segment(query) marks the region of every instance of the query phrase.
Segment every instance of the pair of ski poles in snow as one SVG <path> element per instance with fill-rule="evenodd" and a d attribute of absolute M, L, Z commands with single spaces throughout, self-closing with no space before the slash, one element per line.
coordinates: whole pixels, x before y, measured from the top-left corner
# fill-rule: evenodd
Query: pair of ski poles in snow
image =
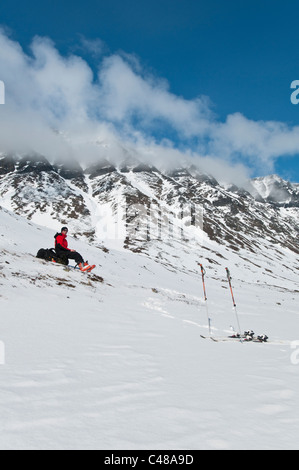
<path fill-rule="evenodd" d="M 203 287 L 204 294 L 204 298 L 206 309 L 208 324 L 209 332 L 210 337 L 212 333 L 211 328 L 211 319 L 209 314 L 208 305 L 207 293 L 206 291 L 205 278 L 206 272 L 202 264 L 199 263 L 200 268 L 201 268 Z M 233 303 L 238 329 L 238 332 L 241 337 L 241 330 L 237 308 L 233 292 L 232 283 L 231 284 L 232 278 L 230 272 L 228 268 L 226 268 L 227 277 L 229 285 Z"/>

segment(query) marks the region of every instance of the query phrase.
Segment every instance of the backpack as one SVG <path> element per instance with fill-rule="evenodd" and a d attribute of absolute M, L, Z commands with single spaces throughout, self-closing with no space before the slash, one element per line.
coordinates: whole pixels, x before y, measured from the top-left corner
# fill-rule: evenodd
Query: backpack
<path fill-rule="evenodd" d="M 52 249 L 40 249 L 37 254 L 36 257 L 40 259 L 42 259 L 46 261 L 52 261 L 60 264 L 67 265 L 69 264 L 67 257 L 59 256 L 57 254 L 54 249 L 50 248 Z"/>
<path fill-rule="evenodd" d="M 58 231 L 54 237 L 55 241 L 55 247 L 56 249 L 57 241 L 57 237 L 62 234 L 60 233 Z"/>

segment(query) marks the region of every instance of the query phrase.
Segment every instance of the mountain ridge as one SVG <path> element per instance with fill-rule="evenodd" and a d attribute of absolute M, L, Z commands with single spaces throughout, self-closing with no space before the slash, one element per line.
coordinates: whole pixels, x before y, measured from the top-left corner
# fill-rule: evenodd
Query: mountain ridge
<path fill-rule="evenodd" d="M 119 159 L 117 164 L 107 157 L 85 168 L 78 163 L 52 162 L 40 155 L 32 154 L 21 156 L 3 154 L 0 158 L 0 205 L 37 223 L 53 228 L 61 224 L 68 224 L 77 237 L 84 237 L 96 244 L 108 238 L 116 239 L 128 249 L 146 249 L 146 243 L 152 240 L 166 238 L 196 239 L 199 246 L 205 236 L 219 244 L 225 244 L 230 250 L 237 251 L 243 248 L 250 252 L 257 252 L 268 244 L 286 247 L 298 255 L 298 232 L 299 190 L 297 185 L 286 181 L 276 175 L 252 179 L 245 188 L 230 184 L 222 185 L 211 175 L 203 173 L 195 164 L 164 170 L 148 163 L 141 162 L 136 156 Z"/>

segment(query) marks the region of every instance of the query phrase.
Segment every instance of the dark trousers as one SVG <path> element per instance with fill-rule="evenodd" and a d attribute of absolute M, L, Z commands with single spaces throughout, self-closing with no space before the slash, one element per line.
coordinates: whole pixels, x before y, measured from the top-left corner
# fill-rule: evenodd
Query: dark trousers
<path fill-rule="evenodd" d="M 70 260 L 76 260 L 74 261 L 78 264 L 81 263 L 85 262 L 84 261 L 81 255 L 77 252 L 66 251 L 62 250 L 56 249 L 56 252 L 59 257 L 63 259 Z"/>

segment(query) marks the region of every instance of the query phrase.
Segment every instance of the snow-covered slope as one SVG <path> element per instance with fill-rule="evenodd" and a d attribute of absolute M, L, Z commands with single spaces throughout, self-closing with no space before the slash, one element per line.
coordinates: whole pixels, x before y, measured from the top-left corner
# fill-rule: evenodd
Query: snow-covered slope
<path fill-rule="evenodd" d="M 136 254 L 121 247 L 108 250 L 101 243 L 88 244 L 82 240 L 69 239 L 70 245 L 98 266 L 90 276 L 38 260 L 34 256 L 39 248 L 52 246 L 54 231 L 5 210 L 0 209 L 0 339 L 5 345 L 5 365 L 0 365 L 0 449 L 11 449 L 275 449 L 298 448 L 299 414 L 298 385 L 298 370 L 291 341 L 298 340 L 298 265 L 295 253 L 286 247 L 268 245 L 263 257 L 242 247 L 237 252 L 206 237 L 201 246 L 194 240 L 173 239 L 148 241 L 146 250 Z M 235 321 L 230 295 L 225 277 L 225 266 L 231 270 L 235 295 L 242 329 L 253 329 L 258 333 L 267 333 L 273 343 L 266 344 L 223 342 L 216 343 L 199 337 L 207 333 L 207 315 L 202 293 L 201 274 L 197 262 L 203 263 L 207 272 L 206 279 L 209 311 L 215 336 L 227 335 Z"/>

